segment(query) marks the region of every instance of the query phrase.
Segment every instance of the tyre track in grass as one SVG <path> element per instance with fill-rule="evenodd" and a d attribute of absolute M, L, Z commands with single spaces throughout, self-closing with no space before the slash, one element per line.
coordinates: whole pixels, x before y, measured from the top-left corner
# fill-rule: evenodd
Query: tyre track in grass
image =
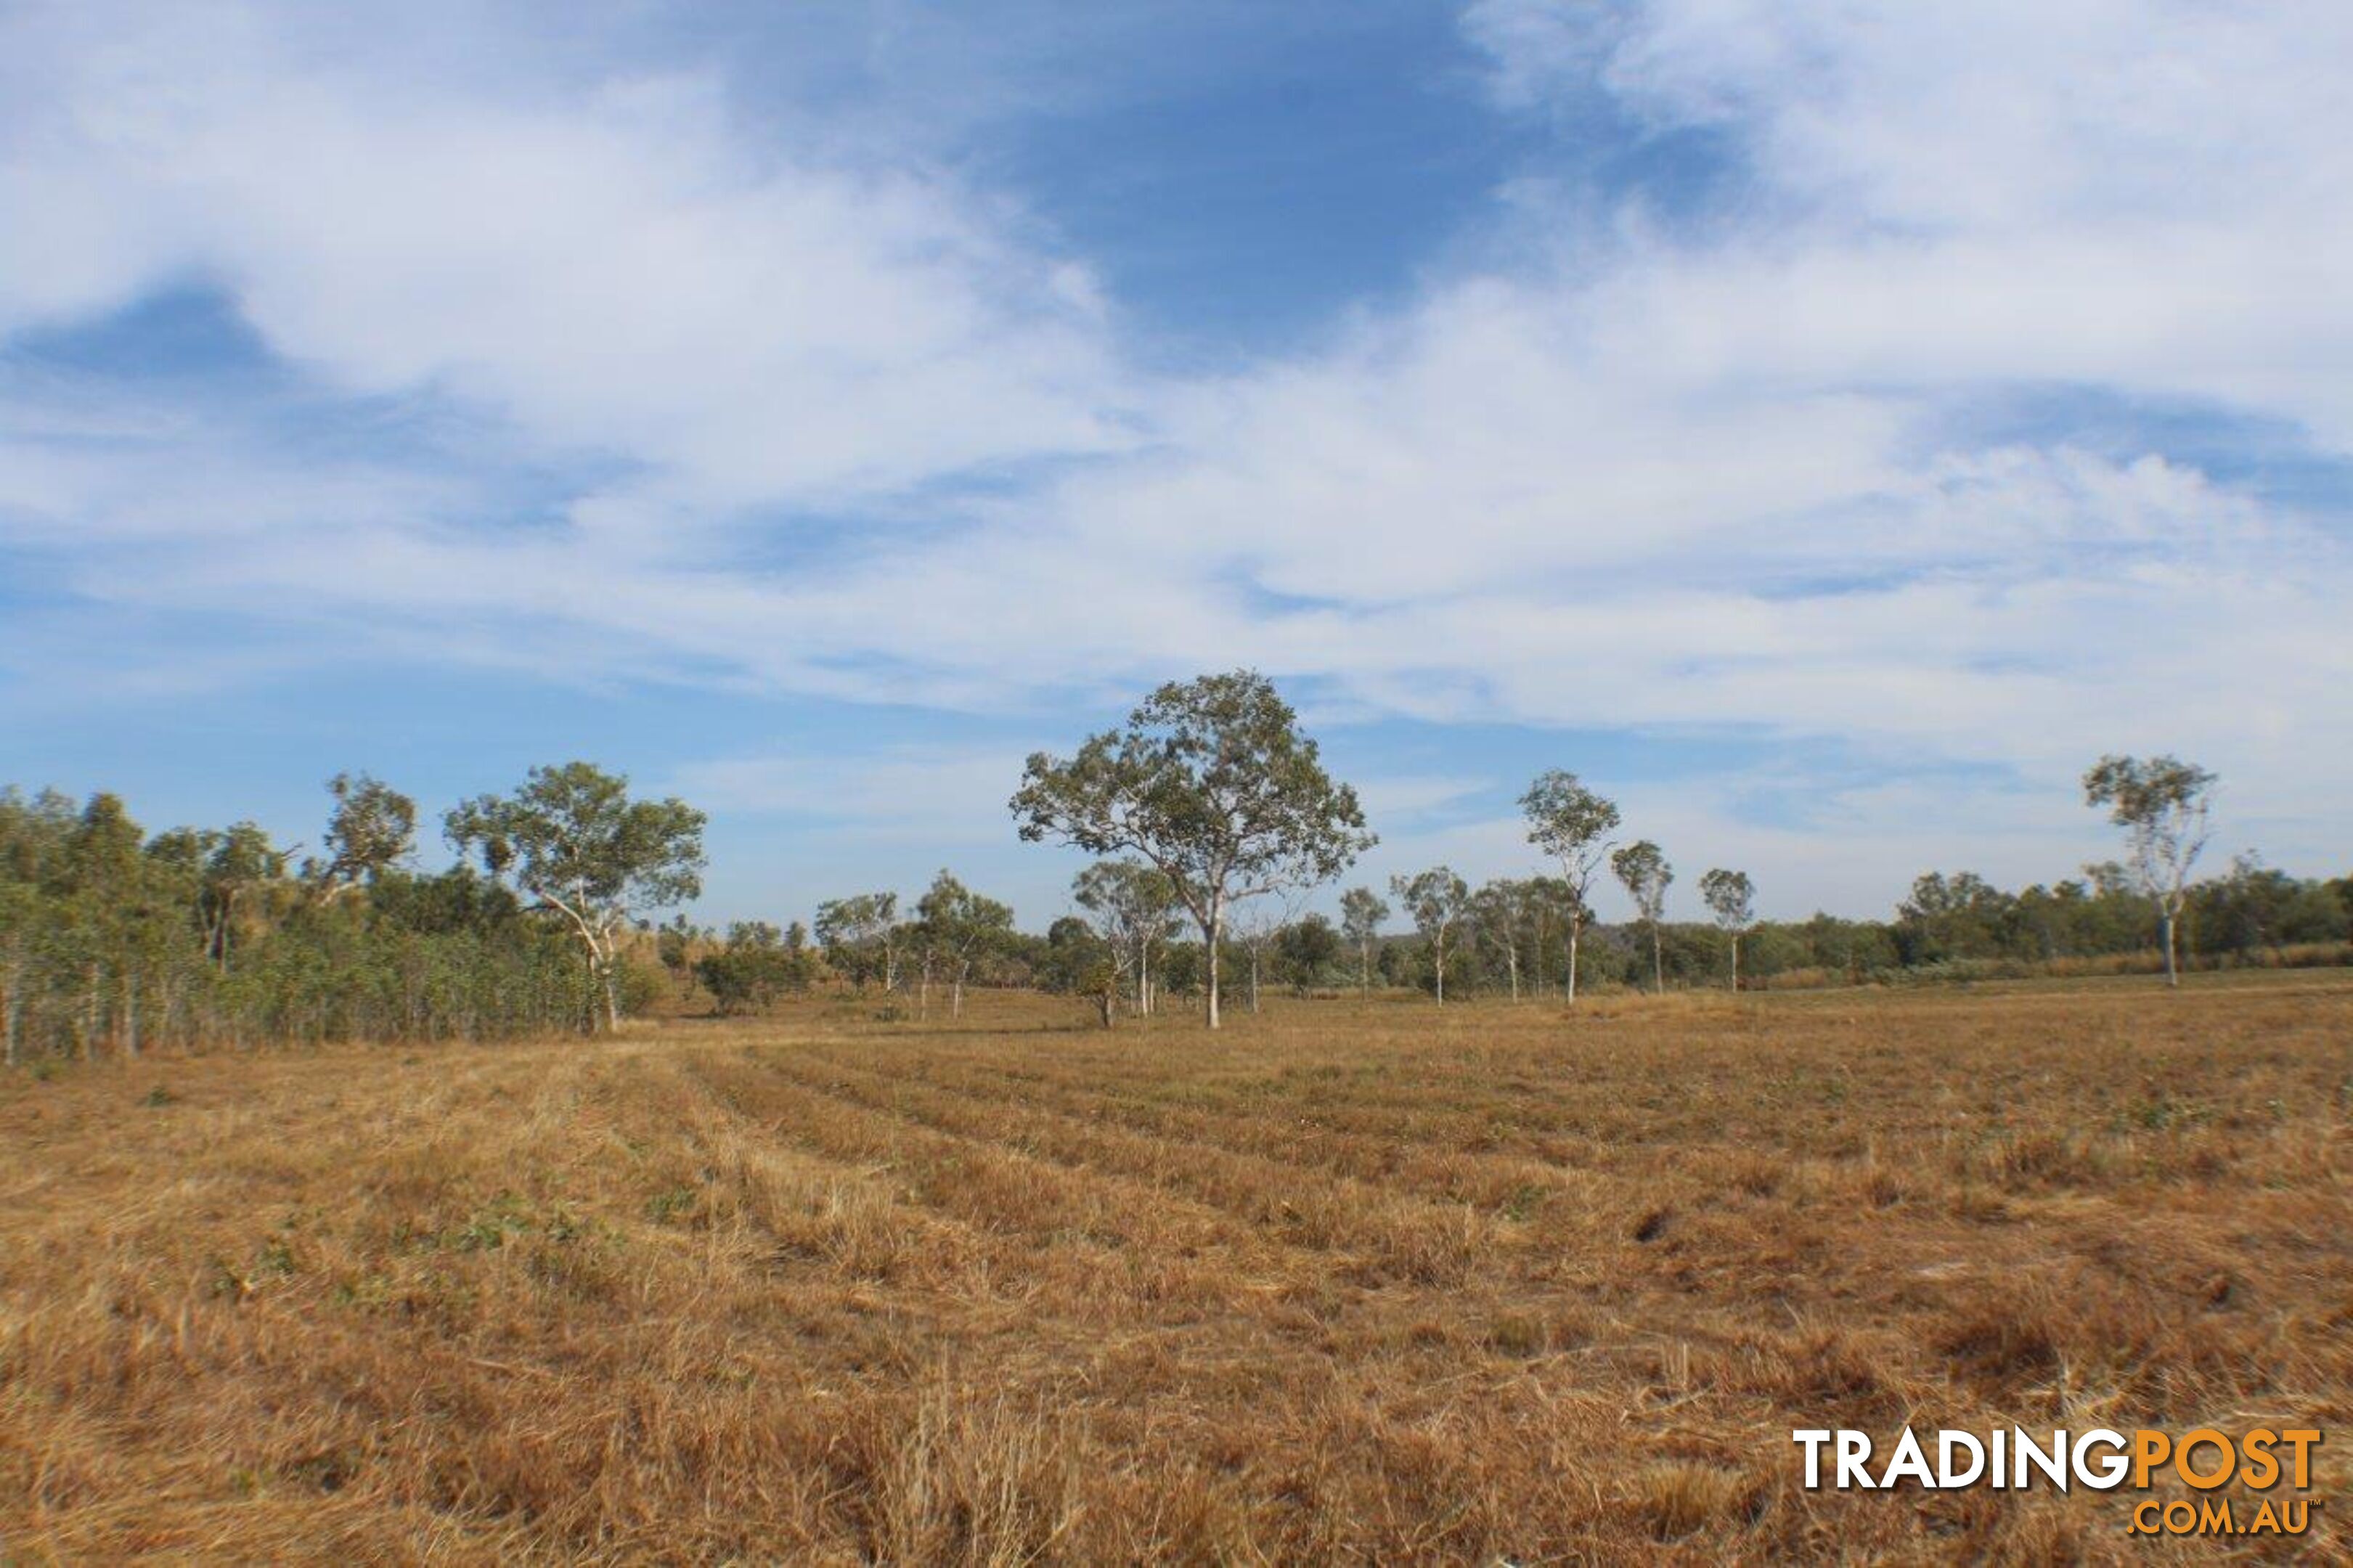
<path fill-rule="evenodd" d="M 881 1112 L 941 1128 L 980 1143 L 1003 1147 L 1013 1132 L 991 1121 L 1009 1118 L 1023 1149 L 1066 1168 L 1092 1173 L 1116 1172 L 1162 1190 L 1185 1194 L 1285 1243 L 1332 1255 L 1358 1283 L 1460 1286 L 1470 1277 L 1476 1258 L 1500 1251 L 1493 1226 L 1462 1205 L 1435 1203 L 1345 1178 L 1333 1178 L 1276 1160 L 1208 1145 L 1153 1137 L 1058 1112 L 918 1088 L 917 1081 L 812 1060 L 797 1072 L 790 1058 L 777 1058 L 775 1069 L 815 1089 Z M 908 1102 L 925 1092 L 931 1097 L 920 1107 Z"/>
<path fill-rule="evenodd" d="M 965 1163 L 976 1153 L 1014 1167 L 1051 1173 L 1058 1184 L 1049 1195 L 1053 1209 L 1041 1226 L 1036 1214 L 974 1206 L 951 1185 L 947 1193 L 972 1209 L 969 1223 L 978 1236 L 1025 1237 L 1033 1241 L 1090 1231 L 1106 1219 L 1120 1222 L 1121 1241 L 1189 1250 L 1256 1246 L 1265 1238 L 1212 1205 L 1188 1202 L 1113 1173 L 1076 1169 L 1040 1158 L 1011 1142 L 912 1118 L 871 1095 L 852 1094 L 846 1084 L 795 1073 L 765 1051 L 754 1063 L 703 1065 L 716 1089 L 770 1132 L 850 1157 L 882 1161 L 902 1173 L 923 1170 L 908 1154 Z M 778 1094 L 786 1097 L 802 1114 L 779 1120 L 766 1116 Z M 1142 1200 L 1157 1202 L 1162 1209 L 1145 1206 Z"/>
<path fill-rule="evenodd" d="M 1068 1168 L 989 1140 L 951 1133 L 797 1080 L 767 1064 L 709 1061 L 700 1064 L 714 1089 L 768 1135 L 815 1147 L 828 1157 L 882 1163 L 900 1175 L 911 1201 L 964 1228 L 988 1252 L 994 1277 L 1013 1285 L 1021 1306 L 1060 1322 L 1068 1336 L 1082 1339 L 1108 1321 L 1185 1329 L 1238 1307 L 1259 1310 L 1297 1275 L 1285 1272 L 1283 1249 L 1223 1214 L 1104 1173 Z"/>
<path fill-rule="evenodd" d="M 1517 1153 L 1455 1146 L 1434 1127 L 1384 1133 L 1334 1127 L 1318 1114 L 1216 1110 L 1156 1103 L 1025 1074 L 1003 1074 L 975 1062 L 955 1076 L 923 1072 L 913 1079 L 983 1100 L 1056 1111 L 1085 1124 L 1114 1123 L 1152 1138 L 1263 1158 L 1375 1185 L 1403 1198 L 1494 1211 L 1555 1197 L 1591 1202 L 1596 1186 L 1623 1184 L 1599 1160 L 1574 1160 L 1558 1149 Z M 811 1058 L 848 1070 L 874 1070 L 812 1052 Z M 1047 1091 L 1035 1100 L 1016 1098 L 1030 1087 Z M 1424 1121 L 1444 1121 L 1442 1107 Z"/>

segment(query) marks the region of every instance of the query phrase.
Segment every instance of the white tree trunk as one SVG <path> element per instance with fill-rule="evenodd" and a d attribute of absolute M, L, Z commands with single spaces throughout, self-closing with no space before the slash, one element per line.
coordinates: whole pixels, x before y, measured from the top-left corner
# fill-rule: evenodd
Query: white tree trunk
<path fill-rule="evenodd" d="M 1577 1001 L 1578 946 L 1581 929 L 1581 915 L 1573 913 L 1570 920 L 1567 951 L 1567 1002 L 1572 1008 Z"/>
<path fill-rule="evenodd" d="M 1219 1002 L 1219 946 L 1222 924 L 1222 907 L 1213 900 L 1210 916 L 1203 926 L 1207 951 L 1206 1019 L 1208 1028 L 1214 1030 L 1220 1026 Z"/>

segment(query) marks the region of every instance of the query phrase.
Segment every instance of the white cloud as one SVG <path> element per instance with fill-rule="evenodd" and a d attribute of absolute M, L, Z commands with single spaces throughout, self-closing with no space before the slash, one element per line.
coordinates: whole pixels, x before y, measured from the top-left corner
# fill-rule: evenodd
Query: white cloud
<path fill-rule="evenodd" d="M 477 25 L 468 69 L 374 65 L 259 8 L 29 14 L 5 24 L 0 186 L 0 330 L 88 318 L 189 275 L 224 288 L 271 351 L 332 391 L 431 402 L 474 432 L 454 474 L 321 463 L 204 418 L 141 419 L 104 451 L 71 451 L 21 407 L 0 411 L 0 536 L 79 555 L 80 592 L 116 605 L 330 619 L 359 643 L 583 671 L 1001 710 L 1060 694 L 1116 701 L 1147 680 L 1241 661 L 1323 680 L 1329 702 L 1364 711 L 1611 728 L 1738 725 L 1838 739 L 1896 760 L 1992 763 L 2032 788 L 1970 829 L 2040 851 L 2032 789 L 2060 797 L 2088 751 L 2180 748 L 2232 778 L 2239 805 L 2316 854 L 2342 837 L 2343 809 L 2297 781 L 2353 763 L 2341 610 L 2353 587 L 2342 515 L 2306 516 L 2185 455 L 2014 429 L 1989 442 L 1969 416 L 2022 388 L 2073 388 L 2275 426 L 2324 458 L 2353 454 L 2353 140 L 2338 133 L 2353 17 L 2341 5 L 1996 4 L 1864 13 L 1831 0 L 1481 0 L 1465 16 L 1507 112 L 1601 110 L 1656 138 L 1698 128 L 1738 163 L 1703 225 L 1668 224 L 1639 189 L 1556 211 L 1515 191 L 1514 221 L 1552 225 L 1544 261 L 1445 278 L 1325 351 L 1195 382 L 1145 375 L 1122 358 L 1116 306 L 1009 201 L 910 152 L 757 142 L 721 74 L 672 62 L 652 76 L 576 59 L 541 76 L 493 26 Z M 487 527 L 479 472 L 591 454 L 617 469 L 543 528 Z M 826 764 L 707 763 L 692 783 L 745 808 L 840 795 Z M 866 767 L 856 795 L 914 809 L 965 763 L 922 758 Z M 1859 841 L 1910 864 L 1936 842 L 1908 801 L 1870 816 Z M 1738 837 L 1730 780 L 1697 785 L 1677 830 Z M 1805 834 L 1752 844 L 1799 873 Z M 952 487 L 977 470 L 1002 482 L 983 500 Z M 166 571 L 121 571 L 130 547 Z"/>
<path fill-rule="evenodd" d="M 1104 351 L 1097 294 L 1082 266 L 1022 244 L 1017 216 L 920 167 L 845 167 L 740 144 L 708 76 L 613 77 L 593 90 L 554 93 L 527 79 L 504 94 L 419 74 L 385 79 L 351 59 L 298 55 L 254 8 L 125 9 L 105 37 L 37 14 L 10 28 L 20 103 L 0 165 L 0 219 L 16 237 L 0 279 L 0 329 L 87 316 L 189 275 L 222 285 L 270 348 L 352 394 L 440 392 L 549 450 L 607 454 L 651 468 L 660 486 L 707 508 L 891 489 L 970 467 L 1119 448 L 1129 441 L 1122 386 Z"/>

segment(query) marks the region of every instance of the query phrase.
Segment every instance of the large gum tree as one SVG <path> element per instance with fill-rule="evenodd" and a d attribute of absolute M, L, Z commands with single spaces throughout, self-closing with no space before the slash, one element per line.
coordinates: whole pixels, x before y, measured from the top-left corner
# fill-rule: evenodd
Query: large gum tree
<path fill-rule="evenodd" d="M 1301 733 L 1294 712 L 1262 674 L 1240 670 L 1162 686 L 1134 710 L 1124 727 L 1091 737 L 1069 758 L 1033 753 L 1010 806 L 1024 840 L 1065 842 L 1096 855 L 1135 854 L 1164 874 L 1204 938 L 1207 970 L 1205 1016 L 1208 1028 L 1219 1026 L 1219 952 L 1232 906 L 1245 899 L 1329 882 L 1374 843 L 1353 788 L 1335 782 L 1321 764 L 1315 742 Z"/>
<path fill-rule="evenodd" d="M 463 803 L 446 815 L 446 837 L 462 855 L 478 857 L 484 869 L 564 920 L 580 942 L 607 1028 L 619 1026 L 617 942 L 632 914 L 685 902 L 701 893 L 705 815 L 677 799 L 631 801 L 627 781 L 583 761 L 535 769 L 512 795 L 486 795 Z"/>

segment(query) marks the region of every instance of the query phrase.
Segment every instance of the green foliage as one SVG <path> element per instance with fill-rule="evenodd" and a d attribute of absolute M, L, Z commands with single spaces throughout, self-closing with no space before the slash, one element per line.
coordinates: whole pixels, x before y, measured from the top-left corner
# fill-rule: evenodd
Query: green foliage
<path fill-rule="evenodd" d="M 1699 884 L 1703 899 L 1721 929 L 1733 932 L 1743 931 L 1754 921 L 1754 884 L 1745 872 L 1715 868 L 1704 874 Z"/>
<path fill-rule="evenodd" d="M 1392 877 L 1389 889 L 1415 925 L 1429 950 L 1428 975 L 1438 1001 L 1444 1002 L 1450 937 L 1470 909 L 1470 891 L 1462 878 L 1442 865 L 1409 877 Z"/>
<path fill-rule="evenodd" d="M 1647 839 L 1619 848 L 1610 858 L 1611 870 L 1627 890 L 1645 921 L 1656 921 L 1663 917 L 1667 890 L 1673 879 L 1672 871 L 1659 847 Z"/>
<path fill-rule="evenodd" d="M 861 991 L 878 977 L 887 986 L 895 985 L 898 895 L 892 892 L 877 892 L 827 901 L 818 907 L 814 927 L 816 938 L 828 965 Z"/>
<path fill-rule="evenodd" d="M 1091 994 L 1095 985 L 1097 968 L 1112 966 L 1113 948 L 1086 920 L 1071 914 L 1054 921 L 1047 935 L 1043 951 L 1035 967 L 1035 978 L 1040 988 L 1057 994 Z M 1114 980 L 1121 971 L 1113 967 Z"/>
<path fill-rule="evenodd" d="M 1373 954 L 1380 940 L 1380 926 L 1390 917 L 1391 907 L 1368 887 L 1356 887 L 1342 894 L 1342 934 L 1357 954 L 1359 988 L 1369 991 L 1373 972 Z"/>
<path fill-rule="evenodd" d="M 916 939 L 923 944 L 927 981 L 935 965 L 943 969 L 953 988 L 953 1007 L 960 1013 L 964 984 L 976 960 L 1006 948 L 1013 934 L 1013 915 L 1008 905 L 972 891 L 944 868 L 917 904 Z"/>
<path fill-rule="evenodd" d="M 1616 805 L 1586 787 L 1573 773 L 1555 768 L 1538 775 L 1520 802 L 1529 825 L 1528 842 L 1563 863 L 1564 877 L 1581 907 L 1590 896 L 1590 882 L 1607 848 L 1607 837 L 1620 824 L 1620 811 Z"/>
<path fill-rule="evenodd" d="M 1279 972 L 1301 994 L 1320 983 L 1338 961 L 1344 950 L 1341 933 L 1321 914 L 1310 913 L 1282 928 L 1275 943 Z"/>
<path fill-rule="evenodd" d="M 1634 901 L 1651 935 L 1654 983 L 1662 994 L 1665 986 L 1663 942 L 1661 931 L 1668 889 L 1672 880 L 1672 870 L 1657 844 L 1646 839 L 1619 848 L 1610 857 L 1611 870 Z"/>
<path fill-rule="evenodd" d="M 724 947 L 698 960 L 693 971 L 723 1016 L 767 1011 L 784 994 L 807 990 L 813 977 L 814 961 L 797 925 L 790 939 L 767 921 L 744 921 L 731 925 Z"/>
<path fill-rule="evenodd" d="M 495 1037 L 576 1024 L 590 998 L 587 979 L 563 933 L 526 911 L 513 893 L 463 867 L 428 877 L 401 869 L 388 850 L 399 840 L 397 798 L 373 781 L 345 781 L 335 807 L 344 827 L 328 838 L 347 869 L 294 879 L 283 854 L 251 823 L 216 831 L 178 827 L 146 837 L 116 797 L 100 794 L 79 807 L 59 795 L 0 792 L 0 1026 L 9 1063 L 139 1052 L 152 1046 Z M 363 830 L 351 816 L 354 798 L 366 802 L 380 829 Z"/>
<path fill-rule="evenodd" d="M 1092 931 L 1103 945 L 1103 962 L 1111 967 L 1113 989 L 1128 988 L 1138 1013 L 1150 1009 L 1155 978 L 1154 953 L 1165 946 L 1178 927 L 1179 901 L 1172 880 L 1157 869 L 1130 859 L 1098 861 L 1082 869 L 1072 880 L 1073 900 L 1092 917 Z"/>

